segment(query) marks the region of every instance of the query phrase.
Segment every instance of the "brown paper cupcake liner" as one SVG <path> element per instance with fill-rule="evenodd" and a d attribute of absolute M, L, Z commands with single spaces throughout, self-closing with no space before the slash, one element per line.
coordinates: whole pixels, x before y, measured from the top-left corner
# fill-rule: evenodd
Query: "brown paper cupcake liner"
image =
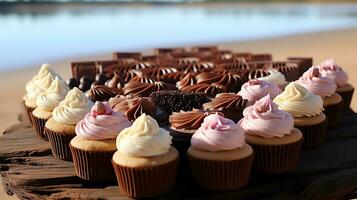
<path fill-rule="evenodd" d="M 59 159 L 68 161 L 72 161 L 72 156 L 71 151 L 69 146 L 70 142 L 76 135 L 74 134 L 65 134 L 58 132 L 53 131 L 45 127 L 44 130 L 44 131 L 48 138 L 50 144 L 51 150 L 54 156 Z"/>
<path fill-rule="evenodd" d="M 179 158 L 168 163 L 159 166 L 151 167 L 135 168 L 131 167 L 127 167 L 119 165 L 112 161 L 119 187 L 120 192 L 125 195 L 131 197 L 138 198 L 157 197 L 162 195 L 166 193 L 172 189 L 175 183 Z"/>
<path fill-rule="evenodd" d="M 294 126 L 300 130 L 303 136 L 303 143 L 302 148 L 305 149 L 310 149 L 319 146 L 323 144 L 325 140 L 325 136 L 327 127 L 327 119 L 324 120 L 324 121 L 320 123 L 315 125 L 303 126 Z"/>
<path fill-rule="evenodd" d="M 296 167 L 299 157 L 303 140 L 298 141 L 293 143 L 282 145 L 270 145 L 250 144 L 253 148 L 255 153 L 255 157 L 253 165 L 253 169 L 260 173 L 271 174 L 279 173 L 283 173 L 291 171 Z"/>
<path fill-rule="evenodd" d="M 33 113 L 34 108 L 28 107 L 26 105 L 24 100 L 23 102 L 25 111 L 29 121 L 31 124 L 32 125 L 34 125 L 32 111 Z"/>
<path fill-rule="evenodd" d="M 325 110 L 323 111 L 326 116 L 328 123 L 327 127 L 328 126 L 330 128 L 337 127 L 338 125 L 339 124 L 343 109 L 343 101 L 340 102 L 340 103 L 332 105 L 330 105 L 326 107 L 324 107 Z"/>
<path fill-rule="evenodd" d="M 229 161 L 225 161 L 207 160 L 195 158 L 188 155 L 189 164 L 190 164 L 191 173 L 196 183 L 201 187 L 208 190 L 221 191 L 227 191 L 239 189 L 243 187 L 248 184 L 252 167 L 253 161 L 253 153 L 251 155 L 245 158 L 237 160 Z"/>
<path fill-rule="evenodd" d="M 350 108 L 350 104 L 353 96 L 354 90 L 353 88 L 352 90 L 348 91 L 340 92 L 336 92 L 342 97 L 343 101 L 343 110 L 346 111 Z"/>
<path fill-rule="evenodd" d="M 76 176 L 80 177 L 82 179 L 89 181 L 107 181 L 115 179 L 115 174 L 111 162 L 112 157 L 115 151 L 108 151 L 104 152 L 94 151 L 87 151 L 76 148 L 69 144 L 71 150 L 74 168 Z"/>
<path fill-rule="evenodd" d="M 38 136 L 42 139 L 46 141 L 48 141 L 47 135 L 45 134 L 44 130 L 45 124 L 47 120 L 48 119 L 45 119 L 39 118 L 35 116 L 32 113 L 32 118 L 34 125 L 35 130 Z"/>

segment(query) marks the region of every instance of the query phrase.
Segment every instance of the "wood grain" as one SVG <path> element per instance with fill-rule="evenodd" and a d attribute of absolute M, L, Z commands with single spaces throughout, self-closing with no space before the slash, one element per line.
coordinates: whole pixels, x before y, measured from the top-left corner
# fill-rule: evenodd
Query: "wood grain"
<path fill-rule="evenodd" d="M 202 190 L 180 175 L 174 190 L 159 199 L 253 199 L 343 199 L 357 197 L 357 115 L 349 111 L 344 114 L 340 127 L 328 131 L 326 143 L 319 148 L 303 151 L 296 170 L 286 174 L 265 176 L 253 173 L 249 185 L 241 190 L 223 193 L 216 193 Z M 23 122 L 7 129 L 0 138 L 0 167 L 2 182 L 7 193 L 16 195 L 21 199 L 131 199 L 121 195 L 115 182 L 96 183 L 83 181 L 75 176 L 72 163 L 59 160 L 53 157 L 48 143 L 39 139 L 27 122 Z"/>

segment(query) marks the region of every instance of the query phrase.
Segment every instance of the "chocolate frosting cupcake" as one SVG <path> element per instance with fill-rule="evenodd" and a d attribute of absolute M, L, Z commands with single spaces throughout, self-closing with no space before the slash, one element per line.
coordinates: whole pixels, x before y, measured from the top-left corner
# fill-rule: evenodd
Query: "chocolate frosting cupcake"
<path fill-rule="evenodd" d="M 207 94 L 207 96 L 211 97 L 215 97 L 218 94 L 226 91 L 226 87 L 220 84 L 215 84 L 217 83 L 212 84 L 203 83 L 199 84 L 189 85 L 181 88 L 180 90 L 188 92 L 203 92 Z"/>
<path fill-rule="evenodd" d="M 206 116 L 210 114 L 214 113 L 214 111 L 205 111 L 197 109 L 193 109 L 192 111 L 186 111 L 174 112 L 170 115 L 169 119 L 170 125 L 171 123 L 171 128 L 178 130 L 180 129 L 193 130 L 197 130 L 201 125 L 201 124 Z"/>
<path fill-rule="evenodd" d="M 240 119 L 242 118 L 242 114 L 244 109 L 247 105 L 248 101 L 243 99 L 240 95 L 233 93 L 222 93 L 220 94 L 219 94 L 210 102 L 203 104 L 203 109 L 206 110 L 218 110 L 222 112 L 225 116 L 226 117 L 231 119 L 236 122 Z"/>
<path fill-rule="evenodd" d="M 88 96 L 93 102 L 100 101 L 105 101 L 109 100 L 109 98 L 113 97 L 119 94 L 120 94 L 120 90 L 115 88 L 111 88 L 103 85 L 97 85 L 95 86 L 89 90 L 88 95 Z"/>
<path fill-rule="evenodd" d="M 130 82 L 126 84 L 125 85 L 123 89 L 124 95 L 132 94 L 134 95 L 138 95 L 146 97 L 148 97 L 152 92 L 159 91 L 167 89 L 169 89 L 167 85 L 167 84 L 164 83 L 160 81 L 157 81 L 153 83 L 152 83 Z"/>
<path fill-rule="evenodd" d="M 131 121 L 133 121 L 138 118 L 141 114 L 145 113 L 154 117 L 156 116 L 156 107 L 154 103 L 147 97 L 131 96 L 133 95 L 125 96 L 121 96 L 117 96 L 109 99 L 108 104 L 112 107 L 114 111 L 119 111 L 124 113 L 127 118 Z"/>

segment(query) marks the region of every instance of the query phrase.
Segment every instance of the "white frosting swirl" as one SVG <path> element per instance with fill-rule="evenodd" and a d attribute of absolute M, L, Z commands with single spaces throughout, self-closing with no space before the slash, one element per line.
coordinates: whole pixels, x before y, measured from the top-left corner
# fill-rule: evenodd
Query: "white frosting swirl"
<path fill-rule="evenodd" d="M 53 81 L 52 82 L 50 86 L 46 91 L 39 94 L 36 99 L 36 103 L 39 108 L 49 111 L 51 111 L 56 107 L 58 106 L 60 102 L 64 99 L 69 89 L 65 82 L 56 76 L 55 80 Z"/>
<path fill-rule="evenodd" d="M 170 148 L 172 137 L 169 132 L 159 127 L 157 121 L 150 116 L 144 113 L 134 121 L 131 127 L 126 128 L 120 132 L 117 138 L 116 143 L 118 151 L 122 154 L 133 157 L 145 157 L 158 156 L 164 154 L 168 152 Z"/>
<path fill-rule="evenodd" d="M 259 80 L 263 80 L 270 83 L 274 83 L 279 86 L 284 86 L 287 82 L 284 75 L 282 73 L 275 69 L 270 69 L 268 70 L 269 74 L 268 76 L 258 78 Z"/>
<path fill-rule="evenodd" d="M 54 78 L 54 76 L 52 72 L 48 67 L 48 64 L 43 64 L 37 75 L 32 78 L 26 85 L 27 97 L 29 99 L 33 99 L 35 100 L 40 93 L 46 91 L 50 86 Z"/>
<path fill-rule="evenodd" d="M 307 117 L 319 115 L 323 109 L 323 101 L 321 97 L 317 95 L 311 93 L 305 88 L 297 83 L 293 82 L 286 86 L 284 91 L 273 100 L 278 105 L 281 110 L 288 112 L 295 117 L 300 117 L 307 116 Z"/>
<path fill-rule="evenodd" d="M 65 124 L 74 125 L 84 118 L 87 113 L 90 112 L 91 107 L 93 106 L 93 102 L 91 102 L 88 98 L 82 91 L 75 87 L 71 90 L 68 93 L 65 98 L 53 111 L 53 116 L 54 120 L 58 123 Z"/>

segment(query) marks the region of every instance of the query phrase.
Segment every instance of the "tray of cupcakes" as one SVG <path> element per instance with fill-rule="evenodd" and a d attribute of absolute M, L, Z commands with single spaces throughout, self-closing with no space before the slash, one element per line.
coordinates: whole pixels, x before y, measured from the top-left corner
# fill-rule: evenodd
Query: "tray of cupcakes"
<path fill-rule="evenodd" d="M 72 78 L 66 81 L 60 78 L 47 64 L 42 65 L 41 69 L 26 85 L 26 94 L 23 99 L 23 104 L 29 119 L 39 138 L 49 142 L 53 155 L 59 159 L 73 162 L 75 176 L 87 181 L 109 181 L 116 177 L 120 193 L 127 196 L 137 198 L 161 196 L 173 190 L 177 181 L 192 182 L 200 188 L 213 191 L 235 191 L 247 186 L 252 173 L 272 176 L 291 172 L 296 168 L 301 151 L 318 147 L 324 144 L 327 130 L 338 126 L 343 111 L 349 108 L 354 89 L 347 81 L 347 74 L 332 60 L 327 60 L 314 66 L 312 58 L 288 57 L 286 61 L 274 61 L 271 54 L 257 54 L 218 49 L 216 45 L 188 48 L 158 48 L 153 55 L 144 55 L 138 52 L 114 52 L 112 60 L 77 62 L 71 62 Z"/>

